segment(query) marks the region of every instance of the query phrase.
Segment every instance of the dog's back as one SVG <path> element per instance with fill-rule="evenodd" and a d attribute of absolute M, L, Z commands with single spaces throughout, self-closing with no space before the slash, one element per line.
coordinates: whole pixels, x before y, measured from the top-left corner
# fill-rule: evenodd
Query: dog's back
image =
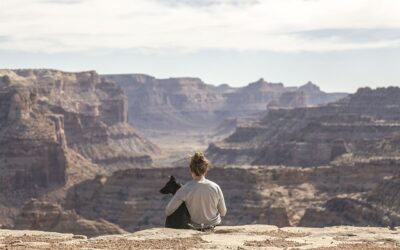
<path fill-rule="evenodd" d="M 190 215 L 188 210 L 184 202 L 179 206 L 179 208 L 166 218 L 165 227 L 169 228 L 182 229 L 188 229 L 189 227 L 188 225 L 191 221 Z M 174 195 L 176 192 L 181 186 L 180 184 L 176 182 L 175 177 L 171 176 L 169 181 L 166 184 L 160 191 L 163 194 L 168 194 L 170 193 Z"/>
<path fill-rule="evenodd" d="M 165 223 L 165 227 L 169 228 L 182 229 L 187 229 L 189 228 L 188 224 L 190 223 L 190 215 L 184 202 L 180 205 L 180 206 L 175 212 L 168 216 L 167 217 Z"/>

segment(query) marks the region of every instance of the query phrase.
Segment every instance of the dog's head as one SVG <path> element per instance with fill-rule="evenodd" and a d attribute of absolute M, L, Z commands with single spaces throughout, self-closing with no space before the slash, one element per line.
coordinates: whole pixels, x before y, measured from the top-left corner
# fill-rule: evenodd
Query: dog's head
<path fill-rule="evenodd" d="M 177 183 L 175 178 L 174 176 L 170 176 L 170 178 L 168 182 L 166 184 L 160 191 L 160 193 L 165 194 L 170 194 L 168 193 L 175 194 L 177 191 L 181 186 L 181 184 Z"/>

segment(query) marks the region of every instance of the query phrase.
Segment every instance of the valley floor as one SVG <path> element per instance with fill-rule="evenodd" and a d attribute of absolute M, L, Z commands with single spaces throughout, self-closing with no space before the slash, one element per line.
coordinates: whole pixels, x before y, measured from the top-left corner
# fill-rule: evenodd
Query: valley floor
<path fill-rule="evenodd" d="M 163 135 L 161 134 L 149 136 L 152 142 L 159 146 L 161 150 L 161 154 L 152 156 L 153 158 L 153 167 L 167 167 L 179 165 L 182 165 L 182 161 L 187 160 L 192 156 L 194 152 L 199 151 L 204 151 L 207 149 L 208 145 L 211 140 L 211 135 L 206 133 L 187 133 L 183 134 L 167 134 Z"/>
<path fill-rule="evenodd" d="M 290 228 L 278 228 L 274 226 L 262 225 L 246 225 L 244 226 L 217 227 L 214 233 L 203 233 L 190 230 L 180 230 L 157 228 L 141 231 L 131 234 L 102 236 L 88 239 L 84 236 L 78 235 L 33 231 L 0 230 L 0 249 L 50 249 L 54 250 L 87 249 L 186 249 L 289 249 L 295 250 L 302 249 L 340 250 L 353 249 L 357 250 L 382 249 L 400 249 L 400 227 L 393 231 L 387 228 L 359 227 L 345 227 L 307 228 L 294 227 Z"/>

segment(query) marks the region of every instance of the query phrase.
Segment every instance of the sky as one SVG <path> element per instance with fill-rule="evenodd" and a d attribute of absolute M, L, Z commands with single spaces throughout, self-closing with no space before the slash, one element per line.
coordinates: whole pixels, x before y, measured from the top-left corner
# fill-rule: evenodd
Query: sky
<path fill-rule="evenodd" d="M 227 83 L 233 86 L 241 86 L 262 78 L 271 82 L 281 82 L 289 86 L 298 86 L 310 81 L 319 85 L 323 90 L 331 92 L 354 92 L 359 87 L 395 86 L 400 84 L 400 0 L 112 0 L 0 0 L 0 68 L 53 68 L 68 71 L 95 70 L 101 74 L 120 73 L 145 73 L 159 78 L 193 76 L 198 77 L 211 84 Z"/>

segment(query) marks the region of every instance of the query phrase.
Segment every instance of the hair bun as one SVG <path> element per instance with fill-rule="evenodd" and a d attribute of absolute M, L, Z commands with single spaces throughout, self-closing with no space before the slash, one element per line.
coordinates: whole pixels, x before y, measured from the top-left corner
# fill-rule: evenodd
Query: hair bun
<path fill-rule="evenodd" d="M 203 153 L 201 152 L 195 152 L 195 153 L 192 158 L 193 161 L 197 162 L 201 162 L 205 161 L 205 157 Z"/>
<path fill-rule="evenodd" d="M 203 153 L 201 152 L 195 152 L 193 156 L 191 157 L 190 168 L 193 173 L 195 173 L 196 176 L 200 176 L 206 173 L 207 172 L 209 163 L 207 159 Z"/>

